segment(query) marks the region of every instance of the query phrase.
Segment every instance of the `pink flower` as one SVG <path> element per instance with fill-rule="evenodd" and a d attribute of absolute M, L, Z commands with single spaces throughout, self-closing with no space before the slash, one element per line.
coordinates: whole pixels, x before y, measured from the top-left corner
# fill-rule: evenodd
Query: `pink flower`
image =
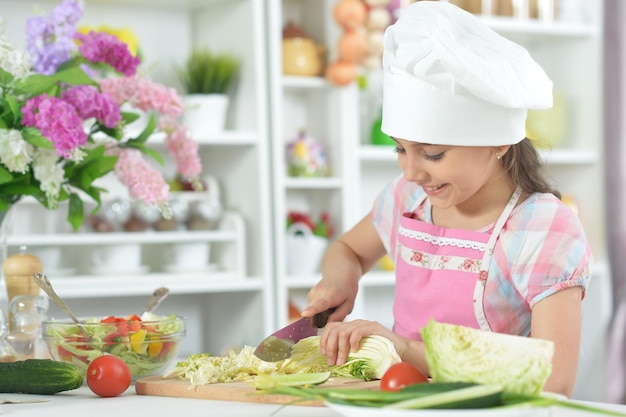
<path fill-rule="evenodd" d="M 488 277 L 488 274 L 486 270 L 481 270 L 479 274 L 478 279 L 480 281 L 484 284 L 486 281 Z"/>
<path fill-rule="evenodd" d="M 414 251 L 411 257 L 411 261 L 419 263 L 423 261 L 424 255 L 424 253 L 422 252 Z"/>
<path fill-rule="evenodd" d="M 23 114 L 22 124 L 30 127 L 34 127 L 40 130 L 41 134 L 52 142 L 57 154 L 65 159 L 69 159 L 80 154 L 79 147 L 87 143 L 87 136 L 83 129 L 82 121 L 73 106 L 60 98 L 52 97 L 45 94 L 28 99 L 21 110 Z"/>
<path fill-rule="evenodd" d="M 127 76 L 134 76 L 137 68 L 140 63 L 139 57 L 133 57 L 126 44 L 122 42 L 114 35 L 104 32 L 97 32 L 91 31 L 87 34 L 83 34 L 77 31 L 74 38 L 80 42 L 79 51 L 84 58 L 93 63 L 104 63 L 108 64 L 118 72 L 122 73 Z"/>
<path fill-rule="evenodd" d="M 472 270 L 472 267 L 473 269 L 475 263 L 474 260 L 470 259 L 465 259 L 463 263 L 462 269 L 468 271 Z"/>
<path fill-rule="evenodd" d="M 103 79 L 99 81 L 103 92 L 109 95 L 119 104 L 127 102 L 133 106 L 144 111 L 154 110 L 163 115 L 167 115 L 178 117 L 182 115 L 184 109 L 182 101 L 176 90 L 150 80 L 138 77 L 118 77 L 120 78 Z"/>
<path fill-rule="evenodd" d="M 127 148 L 119 150 L 118 157 L 118 161 L 115 167 L 115 172 L 120 181 L 128 187 L 130 196 L 143 201 L 150 205 L 165 207 L 168 201 L 169 187 L 163 178 L 160 172 L 153 167 L 143 158 L 143 154 L 139 150 Z"/>
<path fill-rule="evenodd" d="M 121 120 L 120 106 L 106 93 L 100 93 L 96 87 L 87 85 L 81 85 L 79 86 L 71 87 L 62 93 L 61 98 L 74 106 L 79 116 L 83 119 L 95 118 L 109 128 L 114 128 Z"/>
<path fill-rule="evenodd" d="M 174 158 L 177 165 L 177 172 L 188 179 L 192 179 L 197 177 L 202 173 L 202 168 L 200 158 L 198 152 L 199 144 L 187 136 L 186 127 L 180 126 L 168 133 L 166 140 L 167 147 Z"/>

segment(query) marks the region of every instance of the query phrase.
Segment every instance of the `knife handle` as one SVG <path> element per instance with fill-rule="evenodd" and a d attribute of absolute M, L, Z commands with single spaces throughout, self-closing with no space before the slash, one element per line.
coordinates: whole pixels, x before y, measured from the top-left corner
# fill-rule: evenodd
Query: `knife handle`
<path fill-rule="evenodd" d="M 318 313 L 314 315 L 312 320 L 315 327 L 319 328 L 323 328 L 326 324 L 330 315 L 336 310 L 336 306 L 323 312 Z"/>

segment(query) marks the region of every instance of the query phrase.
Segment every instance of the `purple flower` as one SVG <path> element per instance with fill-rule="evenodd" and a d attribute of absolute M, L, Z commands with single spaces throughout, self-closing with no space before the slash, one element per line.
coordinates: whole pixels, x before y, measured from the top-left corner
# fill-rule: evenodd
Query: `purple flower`
<path fill-rule="evenodd" d="M 57 28 L 58 33 L 61 33 L 67 37 L 72 37 L 76 30 L 75 26 L 83 15 L 83 5 L 81 0 L 65 0 L 54 9 L 53 9 L 50 15 L 50 20 Z"/>
<path fill-rule="evenodd" d="M 23 116 L 22 124 L 30 127 L 34 127 L 40 130 L 42 135 L 52 142 L 58 155 L 64 158 L 69 159 L 73 151 L 83 145 L 87 143 L 87 136 L 83 129 L 82 122 L 74 107 L 70 104 L 61 99 L 44 94 L 29 99 L 22 108 Z"/>
<path fill-rule="evenodd" d="M 74 49 L 73 36 L 76 24 L 83 14 L 83 6 L 81 0 L 65 0 L 54 8 L 48 20 L 43 16 L 29 17 L 26 22 L 27 49 L 32 59 L 35 71 L 46 75 L 53 74 L 59 66 L 70 58 L 70 53 Z"/>
<path fill-rule="evenodd" d="M 76 33 L 75 37 L 80 43 L 79 50 L 85 59 L 93 63 L 105 63 L 109 65 L 119 72 L 127 76 L 134 76 L 137 68 L 140 63 L 139 56 L 132 56 L 126 44 L 122 42 L 115 36 L 105 32 L 98 32 L 90 31 L 88 34 Z"/>
<path fill-rule="evenodd" d="M 75 107 L 78 114 L 82 119 L 95 118 L 104 125 L 109 128 L 114 128 L 121 120 L 120 108 L 116 101 L 106 93 L 102 93 L 94 86 L 82 85 L 69 88 L 62 93 L 61 98 Z"/>

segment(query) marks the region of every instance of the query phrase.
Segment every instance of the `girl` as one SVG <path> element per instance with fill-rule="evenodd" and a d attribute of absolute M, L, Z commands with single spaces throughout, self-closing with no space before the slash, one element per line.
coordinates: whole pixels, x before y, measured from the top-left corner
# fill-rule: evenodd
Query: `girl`
<path fill-rule="evenodd" d="M 543 389 L 571 396 L 575 385 L 580 343 L 582 298 L 590 280 L 591 251 L 577 215 L 559 200 L 559 193 L 551 188 L 542 176 L 539 156 L 525 135 L 526 110 L 552 106 L 552 83 L 524 48 L 501 37 L 471 15 L 447 2 L 424 1 L 411 4 L 386 32 L 383 60 L 383 131 L 394 139 L 403 176 L 390 183 L 378 196 L 370 213 L 329 247 L 322 262 L 322 279 L 309 293 L 309 304 L 302 314 L 308 317 L 332 307 L 336 308 L 321 337 L 321 347 L 330 364 L 343 364 L 350 350 L 356 350 L 362 337 L 376 333 L 392 340 L 401 358 L 429 374 L 419 330 L 431 319 L 498 332 L 542 338 L 555 342 L 553 372 Z M 341 322 L 353 308 L 360 277 L 388 252 L 396 265 L 393 331 L 371 321 L 360 320 Z"/>

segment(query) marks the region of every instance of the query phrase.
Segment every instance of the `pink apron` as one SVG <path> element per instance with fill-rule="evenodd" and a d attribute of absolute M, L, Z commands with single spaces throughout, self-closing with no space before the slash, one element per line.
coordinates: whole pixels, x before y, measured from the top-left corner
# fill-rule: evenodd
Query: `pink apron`
<path fill-rule="evenodd" d="M 482 300 L 484 288 L 494 248 L 499 234 L 521 194 L 519 187 L 514 193 L 497 221 L 491 234 L 474 231 L 444 228 L 415 219 L 412 212 L 404 213 L 400 221 L 396 251 L 396 279 L 394 305 L 394 331 L 400 335 L 417 340 L 421 340 L 420 330 L 431 318 L 441 322 L 468 326 L 485 330 L 491 330 L 484 313 Z M 425 197 L 417 202 L 415 207 L 420 207 Z"/>

